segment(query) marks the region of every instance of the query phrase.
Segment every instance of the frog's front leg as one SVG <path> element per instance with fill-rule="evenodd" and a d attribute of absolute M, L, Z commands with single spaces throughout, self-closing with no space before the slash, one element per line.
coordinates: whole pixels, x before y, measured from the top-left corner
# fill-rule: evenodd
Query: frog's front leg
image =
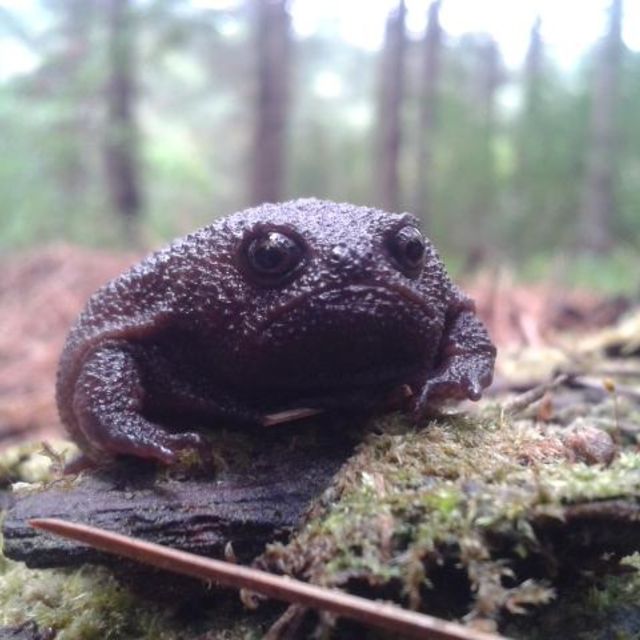
<path fill-rule="evenodd" d="M 198 433 L 171 433 L 143 416 L 143 408 L 146 394 L 139 365 L 134 354 L 132 347 L 124 343 L 113 342 L 102 346 L 92 352 L 84 362 L 74 389 L 72 406 L 78 435 L 91 459 L 97 462 L 102 458 L 120 455 L 129 455 L 154 460 L 166 464 L 174 463 L 183 449 L 197 449 L 202 451 L 205 443 Z"/>
<path fill-rule="evenodd" d="M 443 337 L 435 369 L 428 376 L 419 389 L 414 408 L 414 418 L 418 420 L 424 418 L 430 407 L 448 399 L 460 400 L 465 399 L 478 400 L 484 388 L 491 384 L 496 354 L 496 348 L 492 343 L 486 329 L 475 313 L 473 303 L 466 299 L 447 320 Z"/>

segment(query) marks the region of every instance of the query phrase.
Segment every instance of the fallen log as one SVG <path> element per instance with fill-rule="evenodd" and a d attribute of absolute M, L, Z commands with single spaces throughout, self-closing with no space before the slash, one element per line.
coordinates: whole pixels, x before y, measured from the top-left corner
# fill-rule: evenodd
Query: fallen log
<path fill-rule="evenodd" d="M 18 493 L 6 513 L 3 525 L 4 555 L 13 560 L 22 561 L 32 568 L 70 567 L 86 563 L 110 564 L 114 561 L 93 549 L 39 533 L 27 524 L 31 518 L 59 518 L 100 527 L 208 557 L 232 556 L 245 563 L 261 552 L 267 542 L 285 539 L 300 522 L 309 505 L 326 487 L 352 450 L 352 443 L 344 439 L 335 441 L 327 438 L 320 442 L 289 448 L 278 438 L 271 438 L 251 453 L 248 463 L 221 471 L 214 476 L 172 478 L 140 463 L 117 466 L 81 477 L 72 482 L 63 479 L 35 492 Z"/>

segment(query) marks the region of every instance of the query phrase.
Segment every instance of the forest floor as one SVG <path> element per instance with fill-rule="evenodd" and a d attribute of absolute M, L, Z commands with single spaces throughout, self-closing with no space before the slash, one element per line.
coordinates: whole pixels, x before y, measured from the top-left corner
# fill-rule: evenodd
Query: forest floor
<path fill-rule="evenodd" d="M 592 291 L 562 290 L 552 283 L 522 284 L 506 269 L 487 272 L 462 286 L 473 298 L 499 349 L 494 385 L 485 399 L 416 432 L 396 417 L 381 420 L 338 476 L 330 503 L 322 504 L 289 544 L 274 547 L 258 561 L 262 567 L 324 584 L 391 598 L 448 617 L 465 618 L 469 624 L 521 638 L 550 637 L 603 638 L 639 637 L 640 615 L 631 605 L 640 593 L 640 580 L 635 577 L 640 540 L 636 530 L 640 486 L 640 298 L 606 297 Z M 52 398 L 56 365 L 65 335 L 90 293 L 135 260 L 135 255 L 100 252 L 61 245 L 3 260 L 0 299 L 0 481 L 39 481 L 47 475 L 31 455 L 41 441 L 55 442 L 65 437 Z M 24 604 L 17 594 L 26 580 L 33 581 L 31 597 L 46 609 L 37 623 L 62 630 L 56 640 L 77 640 L 96 621 L 113 628 L 149 629 L 150 637 L 215 639 L 257 636 L 253 624 L 243 612 L 198 626 L 199 631 L 184 635 L 163 609 L 150 609 L 117 587 L 107 572 L 50 573 L 44 582 L 40 572 L 0 563 L 6 579 L 0 589 L 0 625 L 31 624 L 19 613 Z M 101 596 L 84 628 L 72 608 L 57 617 L 43 602 L 82 602 L 99 581 Z M 464 595 L 461 602 L 449 600 L 451 581 Z M 120 610 L 118 620 L 104 610 L 106 601 Z M 357 558 L 344 550 L 358 548 Z M 423 583 L 433 590 L 425 597 Z"/>

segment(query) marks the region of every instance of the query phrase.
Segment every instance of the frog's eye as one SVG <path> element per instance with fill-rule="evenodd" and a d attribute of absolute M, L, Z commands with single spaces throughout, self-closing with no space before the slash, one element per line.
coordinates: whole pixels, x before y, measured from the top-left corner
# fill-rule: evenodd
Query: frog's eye
<path fill-rule="evenodd" d="M 252 239 L 246 250 L 247 259 L 250 268 L 260 279 L 277 282 L 292 273 L 299 264 L 303 256 L 303 249 L 296 240 L 281 232 L 271 231 Z"/>
<path fill-rule="evenodd" d="M 426 247 L 425 239 L 417 228 L 413 226 L 405 226 L 398 230 L 389 240 L 389 249 L 398 266 L 409 275 L 417 275 L 420 271 L 425 261 Z"/>

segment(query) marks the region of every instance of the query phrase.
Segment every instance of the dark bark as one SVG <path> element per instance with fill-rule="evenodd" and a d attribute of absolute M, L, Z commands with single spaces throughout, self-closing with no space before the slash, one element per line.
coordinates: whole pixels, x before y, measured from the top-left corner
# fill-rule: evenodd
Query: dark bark
<path fill-rule="evenodd" d="M 501 77 L 500 56 L 498 47 L 496 43 L 493 39 L 489 38 L 481 48 L 479 62 L 479 89 L 478 94 L 481 118 L 488 148 L 494 132 L 495 126 L 495 115 L 496 93 L 501 81 Z"/>
<path fill-rule="evenodd" d="M 239 561 L 247 561 L 262 551 L 267 542 L 283 538 L 298 525 L 311 501 L 325 489 L 340 466 L 351 452 L 352 444 L 343 440 L 331 441 L 289 449 L 285 440 L 265 440 L 265 445 L 238 469 L 225 471 L 213 478 L 173 479 L 157 475 L 153 468 L 127 466 L 86 476 L 70 486 L 63 480 L 35 493 L 18 495 L 6 514 L 3 525 L 4 553 L 8 558 L 26 562 L 28 566 L 40 568 L 74 566 L 87 562 L 113 564 L 113 559 L 93 549 L 38 532 L 28 525 L 29 519 L 36 517 L 54 517 L 93 525 L 206 556 L 223 556 L 225 545 L 230 542 Z"/>
<path fill-rule="evenodd" d="M 108 0 L 106 7 L 109 30 L 109 75 L 106 89 L 107 115 L 105 142 L 105 155 L 109 196 L 114 213 L 120 217 L 127 239 L 135 240 L 142 207 L 139 160 L 138 155 L 139 137 L 138 124 L 136 116 L 136 90 L 135 71 L 136 67 L 135 44 L 136 32 L 132 6 L 130 0 Z"/>
<path fill-rule="evenodd" d="M 286 136 L 290 86 L 290 54 L 291 46 L 290 19 L 287 0 L 255 0 L 257 16 L 256 31 L 257 77 L 257 92 L 255 112 L 255 127 L 252 153 L 251 204 L 259 204 L 265 202 L 277 202 L 283 199 L 286 172 Z"/>
<path fill-rule="evenodd" d="M 66 143 L 60 146 L 64 151 L 55 168 L 60 183 L 64 206 L 67 212 L 83 209 L 86 205 L 87 188 L 90 181 L 89 168 L 89 160 L 91 153 L 92 106 L 91 98 L 87 99 L 87 91 L 83 83 L 83 76 L 86 62 L 91 50 L 91 31 L 96 15 L 96 6 L 93 0 L 69 0 L 64 14 L 63 33 L 65 44 L 56 72 L 60 76 L 55 80 L 56 85 L 53 89 L 59 96 L 62 86 L 69 106 L 57 127 L 57 135 Z M 59 232 L 63 233 L 66 221 L 62 215 L 58 224 Z"/>
<path fill-rule="evenodd" d="M 442 30 L 439 19 L 441 0 L 433 0 L 429 9 L 428 23 L 424 38 L 424 44 L 422 86 L 419 107 L 419 120 L 417 132 L 418 142 L 417 175 L 416 201 L 414 205 L 414 213 L 421 215 L 426 229 L 433 214 L 431 199 L 432 186 L 433 154 L 437 121 L 437 97 L 440 72 L 440 62 L 442 43 Z"/>
<path fill-rule="evenodd" d="M 404 92 L 404 67 L 406 44 L 405 22 L 406 10 L 404 0 L 400 0 L 396 8 L 391 12 L 387 21 L 384 47 L 382 55 L 378 123 L 378 149 L 375 155 L 378 169 L 377 176 L 378 197 L 380 206 L 389 211 L 398 211 L 400 207 L 400 189 L 399 166 L 402 137 L 402 120 L 401 115 Z"/>
<path fill-rule="evenodd" d="M 536 206 L 532 199 L 532 195 L 536 185 L 536 169 L 541 160 L 539 152 L 540 146 L 538 142 L 539 137 L 544 134 L 545 128 L 540 121 L 541 103 L 541 90 L 544 56 L 544 45 L 541 35 L 541 20 L 539 16 L 535 19 L 530 32 L 529 44 L 523 70 L 523 105 L 516 137 L 517 165 L 517 171 L 514 177 L 514 184 L 517 198 L 519 205 L 527 215 L 536 215 L 535 210 Z"/>
<path fill-rule="evenodd" d="M 469 228 L 471 232 L 468 241 L 467 259 L 462 273 L 472 273 L 485 261 L 495 242 L 490 224 L 496 199 L 496 183 L 495 162 L 493 147 L 496 125 L 496 95 L 503 78 L 500 54 L 497 44 L 490 36 L 479 45 L 477 63 L 477 72 L 473 80 L 475 89 L 473 98 L 478 114 L 477 126 L 479 131 L 477 164 L 475 168 L 477 185 L 471 212 L 472 219 Z"/>
<path fill-rule="evenodd" d="M 567 505 L 562 510 L 562 520 L 545 513 L 532 517 L 532 525 L 537 534 L 545 543 L 553 545 L 557 557 L 561 559 L 565 569 L 569 568 L 584 569 L 589 560 L 599 559 L 606 554 L 610 559 L 623 557 L 640 550 L 640 505 L 637 500 L 630 498 L 620 498 Z"/>
<path fill-rule="evenodd" d="M 613 246 L 611 223 L 615 213 L 615 172 L 617 145 L 617 136 L 616 115 L 619 95 L 619 80 L 623 45 L 621 32 L 622 26 L 623 4 L 622 0 L 612 0 L 610 5 L 608 30 L 601 44 L 596 65 L 591 103 L 591 111 L 589 137 L 586 162 L 586 173 L 579 230 L 579 248 L 584 251 L 595 253 L 604 253 Z"/>
<path fill-rule="evenodd" d="M 540 83 L 542 75 L 542 69 L 544 54 L 544 47 L 541 35 L 541 20 L 538 15 L 531 29 L 529 45 L 525 61 L 524 74 L 525 95 L 524 100 L 525 111 L 528 116 L 535 116 L 539 110 L 540 96 Z"/>

